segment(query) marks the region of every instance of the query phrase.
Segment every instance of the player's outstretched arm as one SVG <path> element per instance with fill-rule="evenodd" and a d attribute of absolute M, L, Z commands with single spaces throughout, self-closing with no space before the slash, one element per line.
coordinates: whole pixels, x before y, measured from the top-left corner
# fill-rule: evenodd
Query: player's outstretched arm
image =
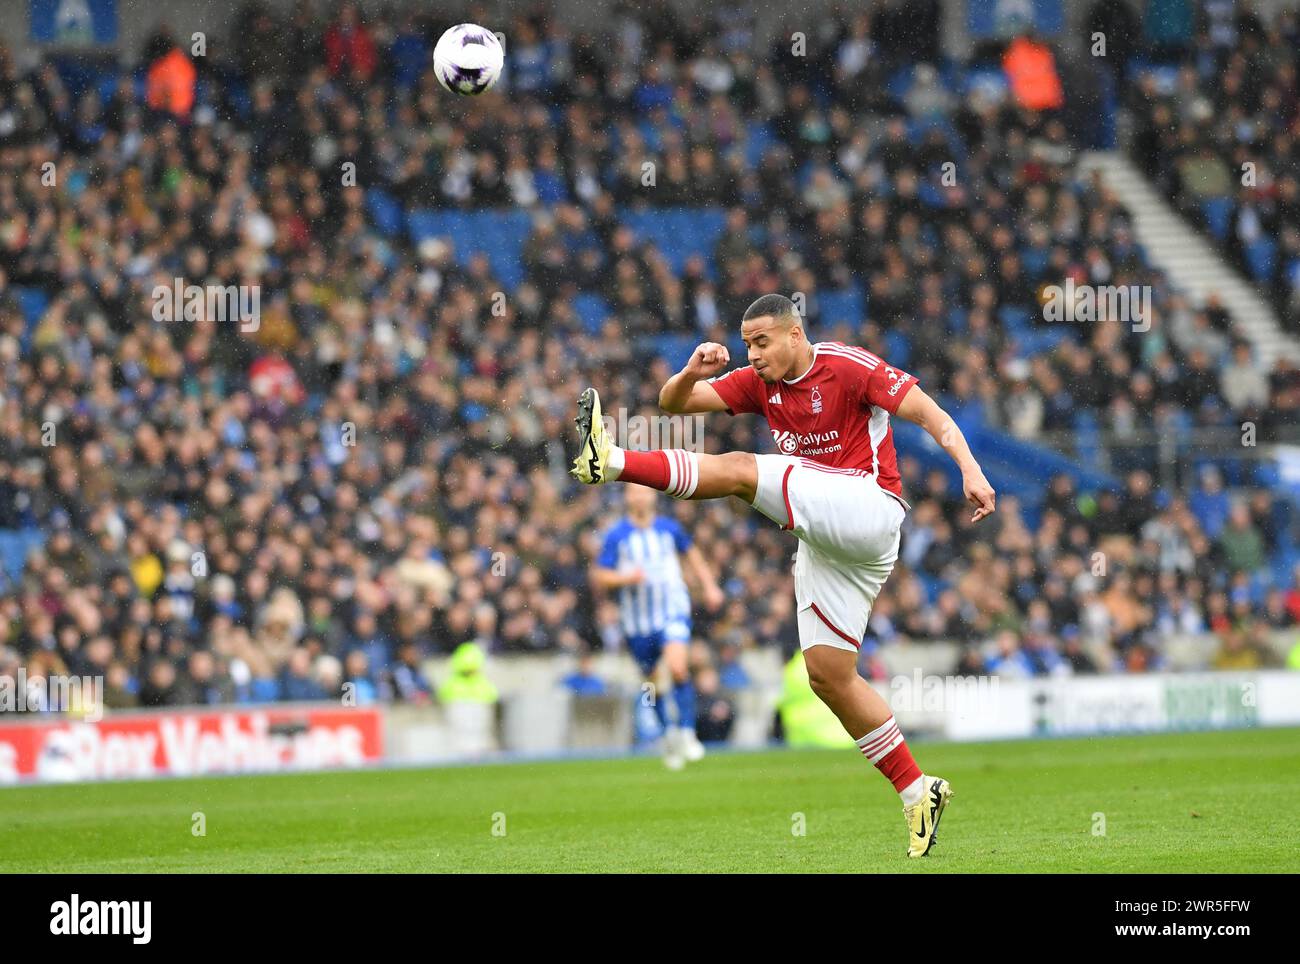
<path fill-rule="evenodd" d="M 611 590 L 639 584 L 644 581 L 644 574 L 640 567 L 626 570 L 612 569 L 599 566 L 592 566 L 589 572 L 590 580 L 593 586 L 600 590 Z"/>
<path fill-rule="evenodd" d="M 915 385 L 906 395 L 896 411 L 899 416 L 920 426 L 928 432 L 957 464 L 962 473 L 964 494 L 968 502 L 975 507 L 971 521 L 977 521 L 995 512 L 995 493 L 972 454 L 962 432 L 951 417 L 929 396 Z"/>
<path fill-rule="evenodd" d="M 725 600 L 725 595 L 719 586 L 715 577 L 698 546 L 693 544 L 685 551 L 684 556 L 697 581 L 703 595 L 703 602 L 710 612 L 716 612 L 721 606 Z"/>
<path fill-rule="evenodd" d="M 659 395 L 659 404 L 662 410 L 671 414 L 688 414 L 723 411 L 728 407 L 715 389 L 705 380 L 721 372 L 730 361 L 729 352 L 726 347 L 717 343 L 703 343 L 696 348 L 686 366 L 665 383 Z"/>

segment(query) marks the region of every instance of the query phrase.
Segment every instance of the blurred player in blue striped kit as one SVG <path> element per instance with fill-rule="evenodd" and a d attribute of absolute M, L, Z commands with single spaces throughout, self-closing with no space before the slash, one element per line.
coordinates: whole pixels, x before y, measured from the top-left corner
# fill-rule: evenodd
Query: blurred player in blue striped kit
<path fill-rule="evenodd" d="M 695 693 L 687 659 L 691 632 L 691 598 L 683 572 L 683 561 L 699 585 L 706 608 L 716 612 L 725 598 L 697 545 L 676 520 L 656 513 L 658 492 L 643 485 L 627 485 L 625 493 L 626 515 L 605 534 L 602 550 L 591 572 L 595 588 L 616 591 L 622 630 L 630 651 L 652 684 L 661 658 L 672 679 L 672 707 L 676 712 L 675 719 L 665 719 L 664 760 L 669 769 L 679 769 L 705 754 L 695 732 Z M 663 717 L 663 701 L 656 700 L 657 709 Z"/>

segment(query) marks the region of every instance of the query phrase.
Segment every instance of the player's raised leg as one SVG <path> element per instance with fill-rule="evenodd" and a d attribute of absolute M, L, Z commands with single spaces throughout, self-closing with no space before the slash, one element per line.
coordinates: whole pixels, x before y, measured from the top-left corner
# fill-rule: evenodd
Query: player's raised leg
<path fill-rule="evenodd" d="M 658 450 L 643 452 L 622 449 L 614 444 L 603 424 L 599 395 L 594 388 L 587 388 L 579 398 L 577 422 L 581 443 L 571 474 L 585 484 L 596 484 L 615 481 L 638 483 L 667 493 L 675 498 L 699 500 L 736 496 L 753 503 L 758 482 L 757 458 L 751 453 L 734 452 L 717 455 L 702 454 L 682 449 Z"/>

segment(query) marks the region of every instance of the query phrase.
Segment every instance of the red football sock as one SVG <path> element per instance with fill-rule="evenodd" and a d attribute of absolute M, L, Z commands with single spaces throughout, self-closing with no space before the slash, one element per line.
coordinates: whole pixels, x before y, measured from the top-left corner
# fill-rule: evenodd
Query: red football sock
<path fill-rule="evenodd" d="M 864 756 L 869 760 L 890 780 L 896 791 L 900 793 L 923 775 L 916 763 L 892 715 L 882 725 L 856 742 Z"/>
<path fill-rule="evenodd" d="M 642 484 L 663 491 L 668 488 L 670 477 L 669 461 L 666 453 L 661 450 L 645 452 L 623 449 L 624 464 L 618 476 L 618 481 Z"/>

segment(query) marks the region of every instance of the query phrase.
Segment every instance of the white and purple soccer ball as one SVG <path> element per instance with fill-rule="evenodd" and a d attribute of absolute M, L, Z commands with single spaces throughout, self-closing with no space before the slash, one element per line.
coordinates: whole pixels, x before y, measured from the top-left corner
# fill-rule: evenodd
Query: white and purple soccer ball
<path fill-rule="evenodd" d="M 504 50 L 498 38 L 493 32 L 474 24 L 466 23 L 450 27 L 440 38 L 434 50 L 434 69 L 439 82 L 449 91 L 461 95 L 476 96 L 492 88 L 500 76 L 504 61 Z"/>

